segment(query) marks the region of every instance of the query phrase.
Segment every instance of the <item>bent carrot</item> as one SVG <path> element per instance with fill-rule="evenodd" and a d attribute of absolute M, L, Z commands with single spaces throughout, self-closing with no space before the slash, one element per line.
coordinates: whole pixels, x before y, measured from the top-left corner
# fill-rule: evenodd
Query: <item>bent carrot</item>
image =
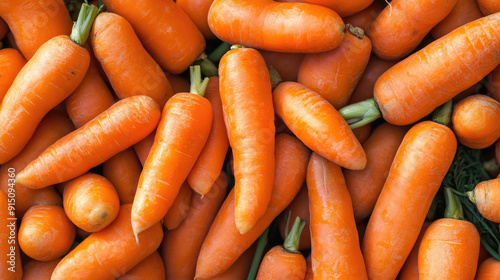
<path fill-rule="evenodd" d="M 132 269 L 125 274 L 115 279 L 118 280 L 139 280 L 143 279 L 158 280 L 165 280 L 165 268 L 163 264 L 163 260 L 158 251 L 154 251 L 153 253 L 142 261 Z"/>
<path fill-rule="evenodd" d="M 207 17 L 208 19 L 208 14 L 210 7 L 214 0 L 179 0 L 175 2 L 191 19 L 196 25 L 203 35 L 207 40 L 211 40 L 216 38 L 212 32 L 209 27 Z"/>
<path fill-rule="evenodd" d="M 500 178 L 496 178 L 488 181 L 484 181 L 480 183 L 475 186 L 474 190 L 467 193 L 470 199 L 477 207 L 482 216 L 491 221 L 498 223 L 500 222 Z"/>
<path fill-rule="evenodd" d="M 499 12 L 500 12 L 500 4 L 498 1 L 492 0 L 477 0 L 477 2 L 482 12 L 485 16 Z"/>
<path fill-rule="evenodd" d="M 30 188 L 35 189 L 62 182 L 72 179 L 87 172 L 91 168 L 97 166 L 119 152 L 129 147 L 145 137 L 156 127 L 160 117 L 160 111 L 156 102 L 148 96 L 134 96 L 119 101 L 84 126 L 64 137 L 52 145 L 17 175 L 16 182 Z"/>
<path fill-rule="evenodd" d="M 163 224 L 168 230 L 172 230 L 178 227 L 189 213 L 190 209 L 190 205 L 192 194 L 191 188 L 187 182 L 184 182 L 181 186 L 177 195 L 174 201 L 163 219 Z"/>
<path fill-rule="evenodd" d="M 0 230 L 0 237 L 3 240 L 0 244 L 0 278 L 7 280 L 21 280 L 23 277 L 23 268 L 21 262 L 21 256 L 18 244 L 17 233 L 17 227 L 14 213 L 11 213 L 13 204 L 15 208 L 15 202 L 10 198 L 4 192 L 0 192 L 0 217 L 4 222 L 4 226 Z"/>
<path fill-rule="evenodd" d="M 0 104 L 8 90 L 11 86 L 15 78 L 26 62 L 25 58 L 22 55 L 19 51 L 10 48 L 0 49 Z"/>
<path fill-rule="evenodd" d="M 300 236 L 300 240 L 298 249 L 302 251 L 303 250 L 307 250 L 311 248 L 310 223 L 309 201 L 307 191 L 307 185 L 303 185 L 299 192 L 287 208 L 285 214 L 287 215 L 281 215 L 279 223 L 280 234 L 283 240 L 286 238 L 286 232 L 291 230 L 292 224 L 286 229 L 288 216 L 293 217 L 298 217 L 305 221 L 306 224 Z"/>
<path fill-rule="evenodd" d="M 454 7 L 448 15 L 443 20 L 433 27 L 430 33 L 436 39 L 440 38 L 453 30 L 465 24 L 478 19 L 483 16 L 476 1 L 474 0 L 458 0 Z"/>
<path fill-rule="evenodd" d="M 412 249 L 401 270 L 399 273 L 398 278 L 400 280 L 419 280 L 418 259 L 418 254 L 421 242 L 424 235 L 427 229 L 431 223 L 429 222 L 424 222 L 421 230 L 416 242 Z"/>
<path fill-rule="evenodd" d="M 31 260 L 23 266 L 23 280 L 50 280 L 53 271 L 62 258 L 58 258 L 51 261 L 43 261 Z"/>
<path fill-rule="evenodd" d="M 280 76 L 283 81 L 292 81 L 296 82 L 297 80 L 300 66 L 304 57 L 304 54 L 298 53 L 291 53 L 275 52 L 260 50 L 260 52 L 266 62 L 267 66 L 271 66 L 275 68 L 278 72 Z"/>
<path fill-rule="evenodd" d="M 103 176 L 109 180 L 115 188 L 119 196 L 120 204 L 125 204 L 132 203 L 134 198 L 142 167 L 137 157 L 132 148 L 128 148 L 112 157 L 103 164 Z"/>
<path fill-rule="evenodd" d="M 303 0 L 304 2 L 312 4 L 324 6 L 329 8 L 333 10 L 343 17 L 349 16 L 361 11 L 369 6 L 374 0 L 357 0 L 353 1 L 333 0 Z"/>
<path fill-rule="evenodd" d="M 497 260 L 493 258 L 488 258 L 487 260 L 483 261 L 479 267 L 476 275 L 475 280 L 491 280 L 498 279 L 500 276 L 500 261 Z"/>
<path fill-rule="evenodd" d="M 500 66 L 499 64 L 488 76 L 486 82 L 486 86 L 488 95 L 497 101 L 500 102 Z"/>

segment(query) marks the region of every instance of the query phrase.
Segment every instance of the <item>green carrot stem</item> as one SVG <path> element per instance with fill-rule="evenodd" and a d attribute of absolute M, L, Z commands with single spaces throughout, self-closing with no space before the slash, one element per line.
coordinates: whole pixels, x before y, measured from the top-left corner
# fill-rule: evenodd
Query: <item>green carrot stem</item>
<path fill-rule="evenodd" d="M 74 23 L 70 37 L 72 41 L 73 41 L 83 47 L 84 47 L 87 40 L 94 21 L 97 16 L 98 12 L 98 8 L 92 5 L 87 5 L 89 4 L 84 3 L 81 7 L 77 21 Z"/>
<path fill-rule="evenodd" d="M 263 252 L 268 240 L 269 228 L 269 226 L 259 238 L 255 254 L 252 263 L 251 268 L 248 275 L 247 280 L 255 280 L 261 260 L 263 256 Z"/>
<path fill-rule="evenodd" d="M 433 121 L 444 125 L 447 126 L 449 125 L 451 121 L 452 107 L 452 100 L 450 100 L 444 104 L 436 109 L 433 113 Z"/>
<path fill-rule="evenodd" d="M 191 83 L 190 88 L 190 92 L 194 94 L 196 94 L 203 97 L 205 93 L 208 84 L 209 78 L 201 79 L 201 69 L 199 65 L 194 65 L 196 66 L 190 66 L 190 81 Z"/>
<path fill-rule="evenodd" d="M 338 110 L 341 115 L 346 121 L 351 129 L 359 128 L 367 124 L 372 122 L 381 117 L 381 113 L 374 99 L 373 98 L 349 105 Z"/>

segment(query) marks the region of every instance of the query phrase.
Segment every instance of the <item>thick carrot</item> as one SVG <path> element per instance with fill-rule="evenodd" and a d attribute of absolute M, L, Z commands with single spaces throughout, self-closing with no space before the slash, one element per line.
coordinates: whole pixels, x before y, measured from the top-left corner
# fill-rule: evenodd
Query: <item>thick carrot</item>
<path fill-rule="evenodd" d="M 372 41 L 374 53 L 383 59 L 390 60 L 394 60 L 404 57 L 417 47 L 431 29 L 446 17 L 451 11 L 457 2 L 457 0 L 414 0 L 410 1 L 394 0 L 380 13 L 367 30 L 368 35 Z"/>
<path fill-rule="evenodd" d="M 266 62 L 267 65 L 275 68 L 279 72 L 280 76 L 283 81 L 297 81 L 300 66 L 304 57 L 304 54 L 298 53 L 289 53 L 266 51 L 262 50 L 258 52 L 260 52 Z"/>
<path fill-rule="evenodd" d="M 0 103 L 1 103 L 5 95 L 12 84 L 15 78 L 26 62 L 25 58 L 22 55 L 19 51 L 10 48 L 0 49 Z"/>
<path fill-rule="evenodd" d="M 500 178 L 496 178 L 488 181 L 484 181 L 480 183 L 475 186 L 474 190 L 467 193 L 470 199 L 477 207 L 482 216 L 491 221 L 498 223 L 500 222 Z"/>
<path fill-rule="evenodd" d="M 84 240 L 74 249 L 62 259 L 55 269 L 51 278 L 52 280 L 67 279 L 114 279 L 126 273 L 155 251 L 160 245 L 163 235 L 162 229 L 160 223 L 157 223 L 139 235 L 140 243 L 136 244 L 136 238 L 131 226 L 131 205 L 127 204 L 121 206 L 118 216 L 113 223 L 103 230 L 92 234 Z"/>
<path fill-rule="evenodd" d="M 152 280 L 165 280 L 165 269 L 162 258 L 158 252 L 159 251 L 154 251 L 153 253 L 142 261 L 132 269 L 125 274 L 115 279 L 118 280 L 141 280 L 145 279 Z"/>
<path fill-rule="evenodd" d="M 160 64 L 162 68 L 173 74 L 179 74 L 186 70 L 203 51 L 205 47 L 205 41 L 203 36 L 196 26 L 191 20 L 173 0 L 166 0 L 162 1 L 152 0 L 144 0 L 140 1 L 130 0 L 102 0 L 109 11 L 113 12 L 122 16 L 130 22 L 142 43 L 146 49 L 156 61 Z"/>
<path fill-rule="evenodd" d="M 210 103 L 213 111 L 213 119 L 209 136 L 205 145 L 196 162 L 190 172 L 187 179 L 192 189 L 203 196 L 210 191 L 210 189 L 219 175 L 222 169 L 229 145 L 229 142 L 226 130 L 221 99 L 219 92 L 219 77 L 211 77 L 209 80 L 206 91 L 205 96 Z"/>
<path fill-rule="evenodd" d="M 397 152 L 382 191 L 377 201 L 369 221 L 364 238 L 362 248 L 366 264 L 369 279 L 377 280 L 381 279 L 386 280 L 395 279 L 412 249 L 434 197 L 446 173 L 450 166 L 456 151 L 457 144 L 453 132 L 446 126 L 430 121 L 424 121 L 413 126 L 406 134 Z"/>
<path fill-rule="evenodd" d="M 369 6 L 374 0 L 356 0 L 352 1 L 338 0 L 302 0 L 307 3 L 319 5 L 327 7 L 333 10 L 343 17 L 349 16 L 361 11 Z"/>
<path fill-rule="evenodd" d="M 191 198 L 193 193 L 188 183 L 184 182 L 181 186 L 177 195 L 174 201 L 163 219 L 163 224 L 168 230 L 172 230 L 178 227 L 186 217 L 189 214 Z"/>
<path fill-rule="evenodd" d="M 233 189 L 227 198 L 219 211 L 201 248 L 196 268 L 196 278 L 205 278 L 214 277 L 220 274 L 229 268 L 243 253 L 265 230 L 278 215 L 289 205 L 300 189 L 305 179 L 307 164 L 310 152 L 302 143 L 293 137 L 285 134 L 280 134 L 276 136 L 275 160 L 276 158 L 273 193 L 271 200 L 264 215 L 261 217 L 250 231 L 242 235 L 237 228 L 234 221 L 235 190 Z"/>
<path fill-rule="evenodd" d="M 381 192 L 387 177 L 394 158 L 406 132 L 404 128 L 384 123 L 377 127 L 368 139 L 362 146 L 367 156 L 367 166 L 362 170 L 355 171 L 351 170 L 344 170 L 346 185 L 350 193 L 355 217 L 356 221 L 362 221 L 370 215 Z"/>
<path fill-rule="evenodd" d="M 362 254 L 360 248 L 350 195 L 345 185 L 345 181 L 340 167 L 315 153 L 312 153 L 307 172 L 307 183 L 310 206 L 311 248 L 312 267 L 315 279 L 368 279 Z M 336 231 L 342 234 L 331 234 Z"/>
<path fill-rule="evenodd" d="M 497 260 L 493 258 L 490 258 L 484 261 L 483 261 L 479 267 L 476 275 L 475 280 L 492 280 L 499 279 L 500 275 L 500 261 Z"/>
<path fill-rule="evenodd" d="M 0 40 L 2 40 L 6 35 L 9 32 L 9 28 L 7 24 L 4 20 L 0 18 Z"/>
<path fill-rule="evenodd" d="M 281 3 L 268 0 L 257 0 L 245 2 L 237 0 L 214 0 L 208 15 L 208 21 L 210 28 L 219 39 L 231 44 L 239 44 L 260 49 L 279 52 L 312 53 L 329 51 L 339 46 L 342 41 L 345 30 L 343 22 L 339 15 L 332 10 L 319 6 L 300 3 Z M 270 18 L 274 20 L 265 20 Z"/>
<path fill-rule="evenodd" d="M 203 35 L 207 40 L 211 40 L 216 38 L 212 32 L 209 27 L 207 17 L 208 19 L 208 14 L 210 7 L 214 0 L 179 0 L 175 2 L 191 19 L 195 23 L 197 27 Z"/>
<path fill-rule="evenodd" d="M 198 194 L 194 194 L 191 200 L 190 211 L 182 223 L 174 230 L 166 232 L 163 241 L 161 248 L 161 252 L 165 263 L 167 279 L 190 280 L 194 278 L 197 260 L 202 244 L 219 209 L 226 195 L 227 183 L 227 177 L 223 171 L 210 190 L 206 195 L 202 196 Z"/>
<path fill-rule="evenodd" d="M 280 216 L 279 224 L 280 234 L 283 240 L 286 238 L 286 231 L 290 231 L 292 227 L 292 224 L 289 224 L 289 226 L 286 230 L 287 221 L 286 221 L 288 217 L 298 217 L 305 221 L 306 225 L 302 232 L 300 236 L 299 250 L 309 250 L 311 247 L 311 239 L 309 226 L 310 222 L 309 201 L 307 191 L 307 185 L 304 184 L 294 199 L 290 204 L 285 211 L 285 215 Z"/>
<path fill-rule="evenodd" d="M 356 170 L 362 170 L 366 165 L 366 156 L 361 145 L 358 141 L 345 121 L 341 116 L 329 102 L 317 93 L 300 84 L 292 82 L 285 82 L 280 84 L 274 89 L 273 98 L 276 112 L 283 120 L 287 126 L 303 143 L 317 153 L 321 155 L 329 160 L 346 168 Z"/>
<path fill-rule="evenodd" d="M 50 261 L 58 258 L 62 256 L 69 250 L 75 239 L 76 228 L 67 217 L 62 207 L 53 205 L 37 205 L 30 208 L 23 217 L 19 231 L 19 244 L 22 251 L 31 258 L 40 261 Z"/>
<path fill-rule="evenodd" d="M 455 29 L 465 24 L 478 19 L 482 17 L 483 15 L 480 10 L 476 0 L 458 0 L 454 7 L 448 15 L 432 29 L 430 33 L 433 37 L 437 39 L 445 35 Z"/>
<path fill-rule="evenodd" d="M 0 238 L 3 240 L 0 244 L 0 278 L 7 280 L 21 280 L 23 277 L 23 270 L 21 262 L 21 255 L 17 241 L 17 228 L 15 215 L 12 211 L 12 207 L 16 207 L 12 198 L 15 199 L 15 195 L 11 194 L 9 198 L 7 194 L 0 192 L 0 219 L 4 220 L 4 225 L 0 230 Z"/>
<path fill-rule="evenodd" d="M 220 92 L 227 132 L 232 150 L 234 159 L 235 191 L 235 220 L 236 226 L 242 234 L 248 232 L 257 221 L 265 212 L 271 197 L 275 162 L 274 158 L 275 138 L 274 113 L 270 77 L 264 59 L 255 49 L 245 48 L 237 48 L 226 53 L 222 58 L 219 65 L 220 87 Z M 213 10 L 217 2 L 214 2 L 211 11 Z"/>
<path fill-rule="evenodd" d="M 422 239 L 427 229 L 431 223 L 429 222 L 424 222 L 421 230 L 416 242 L 412 249 L 401 270 L 399 273 L 398 278 L 400 280 L 419 280 L 418 259 L 418 253 Z"/>
<path fill-rule="evenodd" d="M 133 149 L 129 148 L 112 157 L 103 164 L 103 176 L 109 180 L 115 188 L 119 196 L 120 204 L 125 204 L 132 203 L 134 198 L 142 167 Z"/>
<path fill-rule="evenodd" d="M 369 26 L 373 21 L 380 13 L 384 9 L 385 5 L 383 5 L 378 1 L 374 1 L 371 5 L 364 9 L 350 16 L 343 18 L 344 22 L 360 28 L 363 30 L 368 30 Z"/>
<path fill-rule="evenodd" d="M 159 65 L 148 53 L 144 48 L 131 25 L 124 17 L 111 13 L 101 13 L 96 19 L 91 34 L 91 42 L 95 56 L 104 70 L 115 92 L 119 98 L 124 98 L 136 95 L 146 95 L 151 97 L 163 108 L 168 99 L 173 95 L 172 89 L 168 80 Z"/>
<path fill-rule="evenodd" d="M 492 0 L 477 0 L 479 7 L 484 15 L 488 15 L 500 12 L 500 4 L 498 1 Z"/>
<path fill-rule="evenodd" d="M 499 64 L 488 76 L 486 82 L 486 86 L 488 95 L 493 98 L 499 102 L 500 102 L 500 66 Z"/>
<path fill-rule="evenodd" d="M 134 149 L 140 161 L 143 167 L 145 163 L 151 149 L 153 145 L 156 134 L 156 128 L 155 130 L 142 140 L 136 144 L 134 145 Z"/>
<path fill-rule="evenodd" d="M 58 258 L 51 261 L 43 261 L 31 260 L 24 265 L 23 266 L 23 280 L 50 280 L 53 271 L 62 258 Z"/>
<path fill-rule="evenodd" d="M 364 34 L 363 30 L 347 24 L 347 30 L 343 43 L 337 48 L 328 52 L 317 54 L 309 54 L 305 56 L 299 69 L 298 82 L 312 89 L 321 95 L 337 109 L 344 107 L 348 101 L 367 65 L 371 54 L 371 42 Z"/>
<path fill-rule="evenodd" d="M 16 178 L 16 182 L 30 188 L 35 189 L 62 182 L 72 179 L 87 172 L 91 168 L 96 166 L 129 147 L 145 137 L 156 127 L 160 117 L 160 109 L 154 100 L 146 96 L 134 96 L 122 100 L 116 103 L 107 110 L 82 127 L 59 140 L 48 148 L 36 159 L 29 164 Z"/>
<path fill-rule="evenodd" d="M 0 3 L 0 16 L 5 20 L 14 36 L 17 46 L 26 59 L 29 60 L 34 56 L 37 49 L 52 38 L 61 35 L 70 35 L 72 25 L 72 21 L 68 12 L 64 4 L 63 0 L 42 0 L 33 2 L 29 0 L 5 0 Z M 59 55 L 54 54 L 49 58 L 59 57 Z"/>

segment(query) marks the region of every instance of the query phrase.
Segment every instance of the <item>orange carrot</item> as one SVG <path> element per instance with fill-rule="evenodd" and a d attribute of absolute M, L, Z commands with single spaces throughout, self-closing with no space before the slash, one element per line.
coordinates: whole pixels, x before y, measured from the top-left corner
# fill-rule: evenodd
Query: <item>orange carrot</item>
<path fill-rule="evenodd" d="M 486 15 L 494 14 L 495 13 L 500 12 L 500 4 L 498 1 L 492 0 L 477 0 L 477 2 L 483 14 Z"/>
<path fill-rule="evenodd" d="M 486 82 L 486 86 L 488 95 L 497 101 L 500 102 L 500 66 L 499 64 L 488 76 Z"/>
<path fill-rule="evenodd" d="M 58 258 L 51 261 L 43 261 L 31 260 L 23 266 L 23 280 L 50 280 L 53 271 L 62 258 Z"/>
<path fill-rule="evenodd" d="M 210 29 L 208 25 L 208 14 L 210 7 L 214 0 L 177 0 L 176 3 L 191 19 L 196 25 L 203 35 L 207 40 L 211 40 L 216 38 Z"/>
<path fill-rule="evenodd" d="M 16 178 L 16 182 L 35 189 L 69 180 L 85 173 L 91 168 L 100 164 L 119 152 L 124 150 L 145 137 L 156 127 L 160 117 L 160 109 L 154 100 L 146 96 L 134 96 L 119 101 L 84 126 L 64 137 L 48 148 L 36 159 L 27 166 Z"/>
<path fill-rule="evenodd" d="M 369 6 L 374 0 L 357 0 L 353 1 L 333 0 L 303 0 L 304 2 L 323 6 L 327 7 L 335 11 L 343 17 L 349 16 L 361 11 Z"/>
<path fill-rule="evenodd" d="M 259 51 L 265 60 L 267 65 L 275 68 L 279 72 L 280 76 L 283 81 L 292 81 L 296 82 L 297 80 L 300 66 L 304 57 L 304 54 L 298 53 L 292 53 L 274 52 L 261 50 Z"/>
<path fill-rule="evenodd" d="M 493 258 L 490 258 L 481 263 L 481 264 L 478 269 L 475 279 L 476 280 L 492 280 L 499 279 L 500 275 L 500 261 L 497 260 Z"/>
<path fill-rule="evenodd" d="M 383 5 L 378 1 L 374 1 L 371 5 L 364 9 L 350 16 L 343 18 L 344 22 L 360 28 L 363 30 L 368 30 L 369 26 L 373 21 L 380 13 L 384 9 L 385 5 Z"/>
<path fill-rule="evenodd" d="M 5 95 L 12 84 L 15 78 L 26 62 L 25 58 L 22 55 L 19 51 L 10 48 L 0 49 L 0 103 L 1 103 Z"/>
<path fill-rule="evenodd" d="M 227 280 L 244 279 L 248 276 L 251 266 L 255 250 L 255 246 L 253 246 L 248 249 L 235 261 L 231 267 L 224 272 L 212 278 L 197 278 L 197 280 Z"/>
<path fill-rule="evenodd" d="M 290 231 L 292 227 L 292 224 L 289 225 L 288 229 L 286 229 L 287 221 L 286 221 L 288 217 L 298 217 L 305 221 L 306 225 L 302 232 L 300 236 L 299 250 L 306 250 L 310 249 L 311 245 L 311 241 L 309 225 L 310 223 L 309 205 L 309 201 L 307 191 L 307 185 L 304 184 L 294 199 L 287 208 L 285 214 L 287 215 L 281 215 L 279 223 L 280 234 L 283 240 L 286 238 L 286 231 Z"/>
<path fill-rule="evenodd" d="M 165 268 L 163 264 L 163 260 L 158 251 L 154 251 L 153 253 L 142 261 L 132 269 L 125 274 L 115 279 L 118 280 L 140 280 L 144 279 L 153 280 L 165 280 Z"/>
<path fill-rule="evenodd" d="M 189 213 L 190 209 L 190 205 L 192 194 L 191 188 L 187 182 L 184 182 L 181 186 L 177 195 L 174 201 L 163 219 L 163 224 L 168 230 L 172 230 L 178 227 L 186 217 Z"/>
<path fill-rule="evenodd" d="M 120 204 L 125 204 L 132 203 L 134 198 L 142 167 L 137 157 L 132 148 L 128 148 L 112 157 L 103 164 L 103 176 L 109 180 L 115 188 L 119 196 Z"/>
<path fill-rule="evenodd" d="M 470 199 L 477 207 L 479 211 L 483 217 L 496 223 L 500 223 L 500 178 L 496 178 L 491 180 L 481 182 L 475 186 L 474 190 L 467 193 Z"/>
<path fill-rule="evenodd" d="M 12 211 L 12 207 L 15 207 L 15 203 L 11 199 L 15 199 L 15 195 L 8 195 L 0 191 L 0 219 L 4 220 L 4 225 L 0 230 L 0 238 L 2 238 L 0 244 L 0 278 L 7 280 L 21 280 L 23 277 L 23 270 L 20 256 L 21 256 L 17 240 L 17 228 L 15 215 Z"/>
<path fill-rule="evenodd" d="M 427 229 L 431 223 L 429 222 L 424 222 L 421 230 L 416 242 L 412 249 L 401 270 L 398 277 L 399 280 L 419 280 L 418 259 L 418 254 L 420 246 L 421 241 Z"/>
<path fill-rule="evenodd" d="M 480 10 L 476 1 L 474 0 L 458 0 L 454 7 L 448 15 L 431 30 L 431 35 L 436 39 L 440 38 L 453 30 L 465 24 L 478 19 L 482 17 L 483 15 Z"/>

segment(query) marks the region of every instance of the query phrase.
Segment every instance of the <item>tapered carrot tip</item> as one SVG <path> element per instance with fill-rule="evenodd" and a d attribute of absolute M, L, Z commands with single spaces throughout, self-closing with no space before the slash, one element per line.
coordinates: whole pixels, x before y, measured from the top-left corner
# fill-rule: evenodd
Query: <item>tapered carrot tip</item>
<path fill-rule="evenodd" d="M 260 217 L 256 217 L 253 215 L 248 215 L 249 211 L 247 210 L 242 210 L 238 207 L 236 207 L 235 210 L 235 223 L 237 228 L 240 233 L 240 234 L 244 234 L 251 230 L 259 218 Z"/>

